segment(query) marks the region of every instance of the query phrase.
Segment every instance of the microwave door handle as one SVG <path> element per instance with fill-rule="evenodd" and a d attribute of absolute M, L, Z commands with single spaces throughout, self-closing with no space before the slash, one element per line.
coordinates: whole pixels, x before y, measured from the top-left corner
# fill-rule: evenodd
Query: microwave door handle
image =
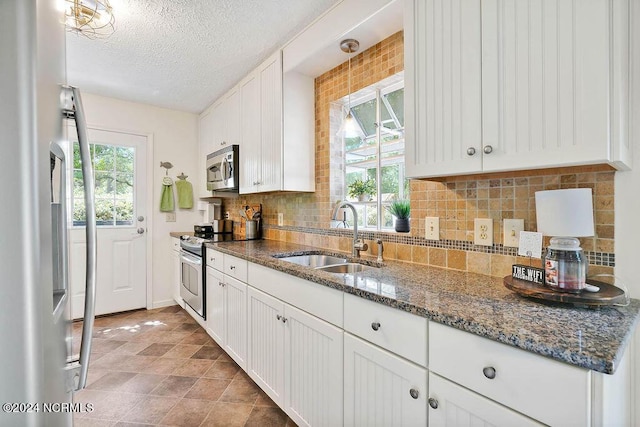
<path fill-rule="evenodd" d="M 88 140 L 86 120 L 79 88 L 64 85 L 65 96 L 67 103 L 63 111 L 66 116 L 74 119 L 77 131 L 83 177 L 84 193 L 86 213 L 86 268 L 85 297 L 83 326 L 79 361 L 80 369 L 79 376 L 75 387 L 77 391 L 83 389 L 86 385 L 92 341 L 92 337 L 95 315 L 96 272 L 97 268 L 97 236 L 94 189 L 94 177 Z M 72 105 L 68 105 L 68 101 L 72 101 Z"/>
<path fill-rule="evenodd" d="M 225 183 L 230 178 L 229 167 L 229 163 L 227 158 L 226 155 L 223 159 L 222 164 L 222 178 Z"/>

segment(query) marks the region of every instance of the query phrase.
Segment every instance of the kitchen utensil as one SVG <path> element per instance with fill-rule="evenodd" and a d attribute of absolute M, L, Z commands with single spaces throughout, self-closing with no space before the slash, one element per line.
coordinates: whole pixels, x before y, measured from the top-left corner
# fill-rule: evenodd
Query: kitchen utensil
<path fill-rule="evenodd" d="M 238 211 L 241 217 L 245 219 L 245 220 L 249 220 L 245 211 L 246 210 L 240 209 L 238 210 L 240 211 Z"/>
<path fill-rule="evenodd" d="M 253 217 L 254 211 L 252 207 L 248 206 L 246 206 L 245 208 L 245 212 L 248 219 L 249 217 L 249 219 Z"/>

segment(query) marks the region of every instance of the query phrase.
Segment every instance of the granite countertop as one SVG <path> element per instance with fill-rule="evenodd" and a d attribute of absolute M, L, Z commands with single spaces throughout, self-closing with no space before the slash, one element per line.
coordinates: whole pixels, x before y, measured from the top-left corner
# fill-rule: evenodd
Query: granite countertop
<path fill-rule="evenodd" d="M 369 269 L 350 275 L 328 273 L 277 259 L 273 255 L 284 256 L 305 253 L 333 253 L 342 256 L 347 254 L 291 243 L 267 240 L 252 241 L 235 241 L 205 244 L 213 249 L 314 282 L 412 313 L 446 325 L 580 367 L 609 374 L 614 373 L 640 317 L 640 300 L 633 299 L 627 307 L 579 308 L 567 305 L 545 303 L 519 296 L 505 287 L 502 279 L 483 275 L 396 261 L 385 261 L 382 267 Z M 376 265 L 374 258 L 364 258 L 358 261 Z"/>

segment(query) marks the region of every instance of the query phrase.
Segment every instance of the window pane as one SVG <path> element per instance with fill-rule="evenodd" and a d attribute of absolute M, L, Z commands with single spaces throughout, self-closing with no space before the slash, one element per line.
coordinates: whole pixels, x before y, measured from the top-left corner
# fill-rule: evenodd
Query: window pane
<path fill-rule="evenodd" d="M 134 169 L 135 149 L 130 147 L 116 147 L 116 170 L 119 172 L 126 172 L 133 173 Z"/>
<path fill-rule="evenodd" d="M 115 203 L 116 215 L 116 225 L 133 225 L 134 208 L 132 199 L 117 199 Z"/>
<path fill-rule="evenodd" d="M 114 200 L 111 198 L 100 198 L 96 197 L 95 201 L 96 209 L 96 218 L 97 224 L 102 225 L 114 225 L 115 221 L 114 208 Z"/>
<path fill-rule="evenodd" d="M 113 195 L 115 189 L 113 173 L 96 171 L 95 174 L 95 189 L 96 197 L 104 197 L 109 195 Z"/>
<path fill-rule="evenodd" d="M 84 190 L 83 175 L 81 171 L 79 170 L 74 170 L 73 173 L 73 196 L 79 198 L 83 198 L 84 196 Z"/>
<path fill-rule="evenodd" d="M 385 97 L 392 109 L 402 128 L 404 128 L 404 87 L 388 94 Z"/>
<path fill-rule="evenodd" d="M 376 131 L 375 125 L 376 119 L 376 98 L 366 102 L 352 107 L 351 110 L 353 115 L 360 124 L 366 136 L 375 135 Z"/>
<path fill-rule="evenodd" d="M 96 171 L 113 171 L 115 166 L 114 161 L 115 151 L 115 147 L 107 145 L 94 144 L 94 149 L 95 152 L 94 157 L 94 167 Z"/>
<path fill-rule="evenodd" d="M 84 225 L 86 221 L 86 214 L 84 200 L 83 198 L 73 198 L 73 225 L 77 226 Z"/>
<path fill-rule="evenodd" d="M 117 173 L 115 176 L 115 194 L 120 198 L 129 198 L 133 201 L 133 196 L 134 178 L 132 173 Z"/>

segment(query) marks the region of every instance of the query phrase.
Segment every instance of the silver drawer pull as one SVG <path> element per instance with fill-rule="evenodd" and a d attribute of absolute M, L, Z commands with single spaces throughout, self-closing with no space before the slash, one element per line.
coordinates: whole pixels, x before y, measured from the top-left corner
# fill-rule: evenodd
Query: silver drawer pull
<path fill-rule="evenodd" d="M 378 322 L 373 322 L 371 325 L 371 326 L 374 331 L 378 331 L 381 326 L 382 325 Z"/>
<path fill-rule="evenodd" d="M 491 367 L 486 367 L 483 369 L 483 373 L 486 378 L 490 379 L 494 379 L 496 376 L 496 372 L 495 368 Z"/>
<path fill-rule="evenodd" d="M 429 406 L 433 409 L 437 409 L 438 407 L 438 402 L 437 400 L 433 398 L 429 398 L 428 400 Z"/>
<path fill-rule="evenodd" d="M 468 156 L 472 156 L 475 155 L 476 151 L 477 150 L 473 147 L 469 147 L 466 152 Z"/>
<path fill-rule="evenodd" d="M 277 317 L 276 315 L 277 320 L 282 320 L 282 316 L 278 314 Z"/>
<path fill-rule="evenodd" d="M 487 145 L 483 148 L 483 152 L 486 154 L 488 154 L 492 153 L 493 149 L 491 145 Z"/>
<path fill-rule="evenodd" d="M 235 270 L 236 267 L 232 265 L 230 266 L 230 270 Z"/>
<path fill-rule="evenodd" d="M 286 317 L 282 317 L 282 322 L 285 323 L 286 323 L 288 319 Z"/>
<path fill-rule="evenodd" d="M 409 393 L 413 399 L 418 399 L 419 395 L 419 391 L 416 389 L 410 389 Z"/>

